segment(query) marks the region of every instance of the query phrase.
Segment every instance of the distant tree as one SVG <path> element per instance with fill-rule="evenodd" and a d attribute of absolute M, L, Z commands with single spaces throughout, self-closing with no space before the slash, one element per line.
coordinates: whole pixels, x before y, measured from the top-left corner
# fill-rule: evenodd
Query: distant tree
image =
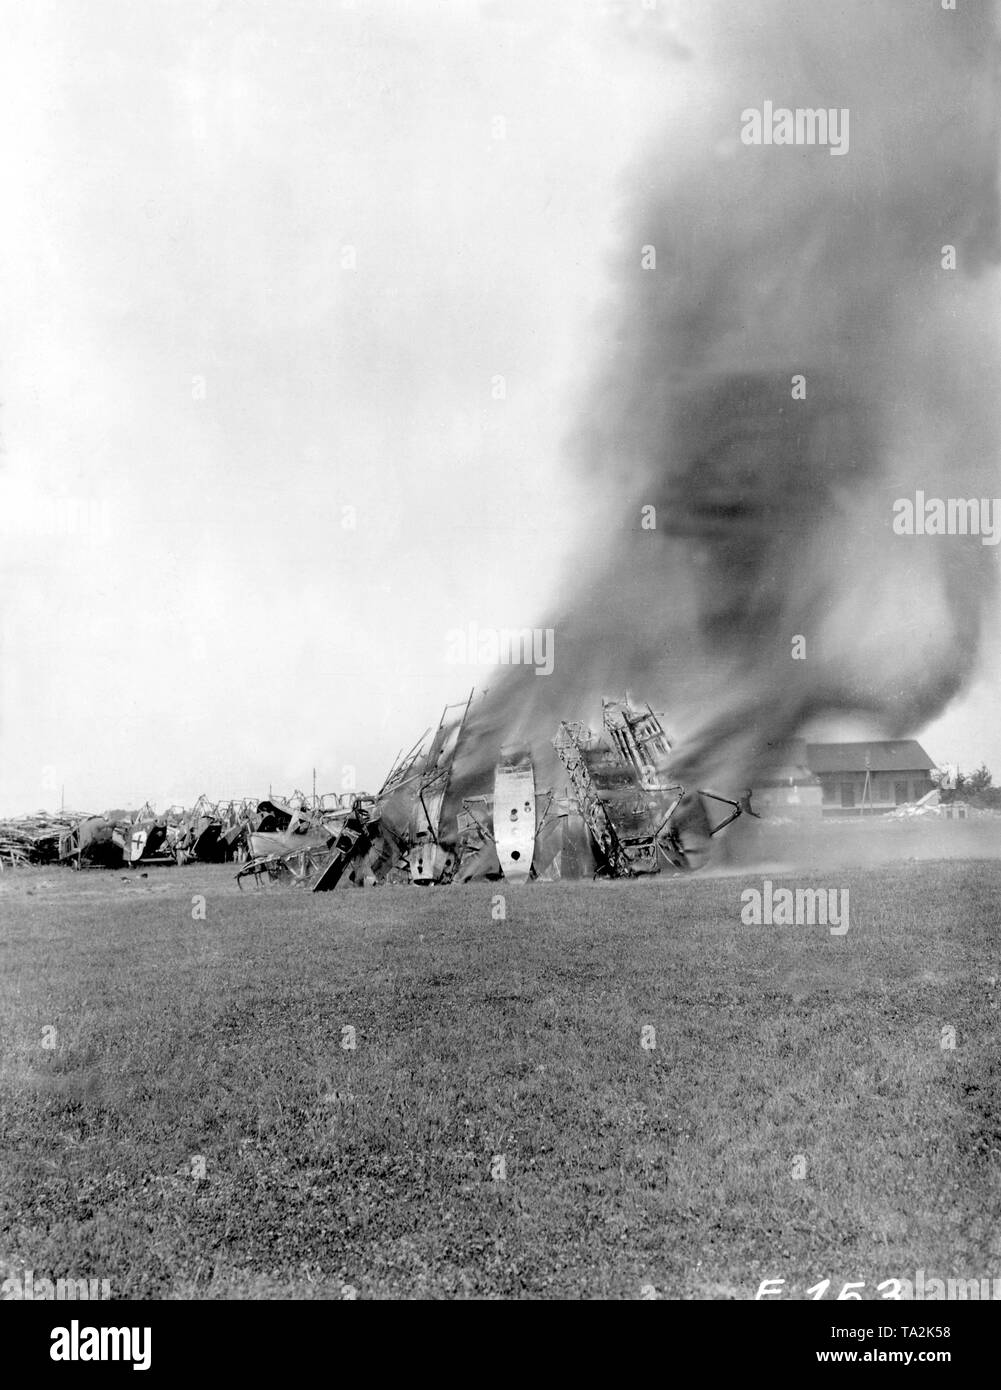
<path fill-rule="evenodd" d="M 941 802 L 946 803 L 954 801 L 965 802 L 974 807 L 982 809 L 1001 809 L 1001 788 L 994 787 L 992 774 L 985 764 L 981 764 L 973 773 L 965 774 L 958 769 L 954 789 L 943 789 L 940 794 Z"/>
<path fill-rule="evenodd" d="M 970 794 L 975 795 L 988 790 L 992 785 L 992 775 L 983 762 L 978 769 L 965 779 L 965 784 Z"/>

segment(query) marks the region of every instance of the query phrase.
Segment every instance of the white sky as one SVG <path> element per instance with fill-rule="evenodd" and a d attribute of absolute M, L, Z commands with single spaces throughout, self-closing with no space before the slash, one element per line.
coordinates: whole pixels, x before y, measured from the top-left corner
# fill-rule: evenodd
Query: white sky
<path fill-rule="evenodd" d="M 344 766 L 357 767 L 358 786 L 378 787 L 394 753 L 489 672 L 448 665 L 446 632 L 459 625 L 518 627 L 542 621 L 581 521 L 562 502 L 562 440 L 597 353 L 590 319 L 605 287 L 603 263 L 617 200 L 617 178 L 658 99 L 654 70 L 612 39 L 608 17 L 582 3 L 505 4 L 226 0 L 11 0 L 1 5 L 0 136 L 4 205 L 0 238 L 0 814 L 66 804 L 84 810 L 301 788 L 339 789 Z M 922 740 L 935 759 L 1001 767 L 997 690 L 1001 622 L 993 622 L 991 673 Z M 491 398 L 494 375 L 506 377 L 506 400 Z M 342 269 L 345 246 L 355 247 L 357 270 Z"/>

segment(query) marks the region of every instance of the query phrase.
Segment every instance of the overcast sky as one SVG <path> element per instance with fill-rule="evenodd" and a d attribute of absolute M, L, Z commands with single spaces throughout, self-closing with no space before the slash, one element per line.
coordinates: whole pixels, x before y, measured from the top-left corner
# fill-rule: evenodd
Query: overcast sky
<path fill-rule="evenodd" d="M 4 3 L 0 95 L 4 211 L 0 227 L 0 606 L 0 813 L 67 805 L 83 810 L 300 788 L 340 789 L 345 766 L 374 791 L 395 753 L 489 672 L 449 665 L 447 632 L 458 625 L 517 627 L 541 622 L 582 523 L 562 498 L 569 468 L 561 448 L 597 349 L 593 337 L 622 170 L 663 92 L 614 17 L 583 4 L 515 4 L 185 0 Z M 1001 781 L 996 604 L 988 667 L 978 685 L 925 735 L 931 757 L 968 766 L 985 757 Z"/>

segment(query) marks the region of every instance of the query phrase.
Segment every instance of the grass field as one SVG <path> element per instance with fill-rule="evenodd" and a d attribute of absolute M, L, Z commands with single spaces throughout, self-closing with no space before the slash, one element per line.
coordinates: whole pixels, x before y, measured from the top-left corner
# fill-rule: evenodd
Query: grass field
<path fill-rule="evenodd" d="M 982 860 L 859 868 L 818 882 L 851 890 L 850 930 L 841 938 L 818 926 L 743 926 L 740 889 L 761 886 L 761 875 L 606 884 L 345 891 L 322 898 L 291 892 L 237 894 L 230 869 L 161 870 L 125 883 L 118 873 L 14 872 L 0 880 L 0 1258 L 2 1273 L 109 1278 L 114 1297 L 624 1297 L 751 1298 L 764 1278 L 782 1278 L 791 1297 L 822 1281 L 865 1281 L 867 1297 L 887 1277 L 1001 1275 L 1001 1067 L 999 1061 L 1001 863 Z"/>

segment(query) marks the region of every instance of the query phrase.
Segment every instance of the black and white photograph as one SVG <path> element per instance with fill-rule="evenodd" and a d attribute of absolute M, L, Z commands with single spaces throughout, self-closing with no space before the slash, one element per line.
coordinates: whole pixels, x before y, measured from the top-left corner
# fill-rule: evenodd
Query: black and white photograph
<path fill-rule="evenodd" d="M 1001 6 L 980 0 L 0 0 L 0 1302 L 38 1367 L 94 1361 L 155 1373 L 189 1352 L 156 1318 L 253 1317 L 264 1329 L 316 1302 L 658 1302 L 715 1305 L 704 1331 L 807 1328 L 794 1364 L 951 1362 L 1001 1290 Z"/>

